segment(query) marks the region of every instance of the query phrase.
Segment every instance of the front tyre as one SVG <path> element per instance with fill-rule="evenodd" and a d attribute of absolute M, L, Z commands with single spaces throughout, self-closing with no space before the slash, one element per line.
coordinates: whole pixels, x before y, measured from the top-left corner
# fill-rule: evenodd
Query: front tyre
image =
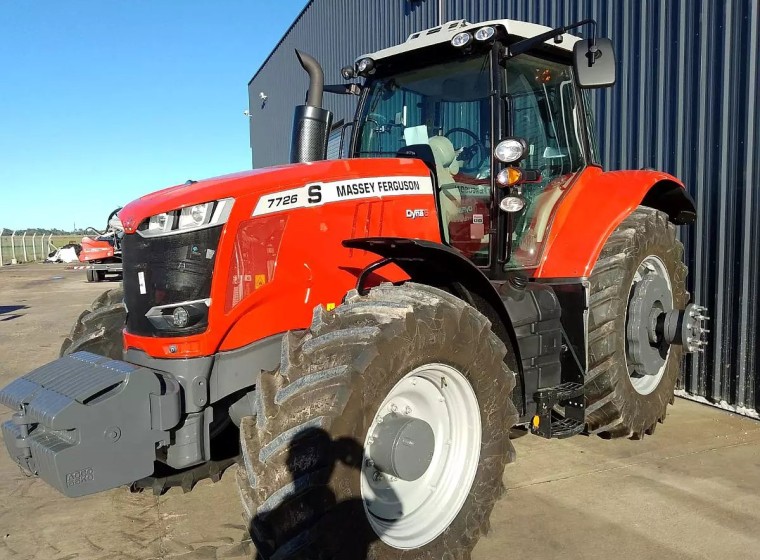
<path fill-rule="evenodd" d="M 462 301 L 442 291 L 422 285 L 408 284 L 398 287 L 384 284 L 363 297 L 352 291 L 345 303 L 329 313 L 318 307 L 308 332 L 285 336 L 280 371 L 263 375 L 257 388 L 258 416 L 244 419 L 241 428 L 242 464 L 238 472 L 239 489 L 255 546 L 263 558 L 345 558 L 410 559 L 467 558 L 487 526 L 491 510 L 501 491 L 503 470 L 513 453 L 508 434 L 517 417 L 511 398 L 515 374 L 504 365 L 505 348 L 482 315 Z"/>
<path fill-rule="evenodd" d="M 123 346 L 122 333 L 126 320 L 126 308 L 123 301 L 124 297 L 123 288 L 120 287 L 106 291 L 95 299 L 90 308 L 82 312 L 73 326 L 68 336 L 64 341 L 60 350 L 60 357 L 79 351 L 86 351 L 116 359 L 122 359 L 122 352 Z M 95 271 L 87 270 L 88 274 Z"/>

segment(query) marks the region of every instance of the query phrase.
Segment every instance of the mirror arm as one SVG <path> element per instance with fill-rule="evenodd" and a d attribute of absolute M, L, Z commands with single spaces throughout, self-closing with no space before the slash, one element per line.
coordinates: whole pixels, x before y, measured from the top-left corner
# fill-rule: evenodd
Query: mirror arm
<path fill-rule="evenodd" d="M 327 85 L 323 86 L 323 91 L 329 93 L 339 94 L 346 95 L 355 95 L 357 96 L 361 94 L 361 85 L 354 83 L 348 83 L 350 84 Z"/>
<path fill-rule="evenodd" d="M 596 31 L 597 22 L 593 19 L 589 18 L 568 25 L 559 27 L 533 37 L 522 40 L 508 47 L 509 57 L 513 57 L 523 53 L 537 45 L 542 43 L 547 40 L 558 37 L 570 30 L 586 25 L 592 25 L 591 35 L 589 42 L 590 63 L 593 65 L 595 58 L 597 58 Z"/>

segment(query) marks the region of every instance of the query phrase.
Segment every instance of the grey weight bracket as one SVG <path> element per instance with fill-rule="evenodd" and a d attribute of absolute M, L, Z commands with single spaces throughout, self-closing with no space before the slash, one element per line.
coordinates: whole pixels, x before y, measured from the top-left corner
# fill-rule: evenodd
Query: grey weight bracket
<path fill-rule="evenodd" d="M 170 444 L 169 430 L 178 424 L 181 418 L 180 384 L 171 377 L 143 367 L 86 352 L 78 352 L 49 363 L 12 382 L 0 391 L 0 403 L 16 411 L 12 419 L 2 424 L 2 432 L 8 452 L 17 463 L 67 496 L 77 497 L 121 486 L 152 474 L 157 447 Z"/>

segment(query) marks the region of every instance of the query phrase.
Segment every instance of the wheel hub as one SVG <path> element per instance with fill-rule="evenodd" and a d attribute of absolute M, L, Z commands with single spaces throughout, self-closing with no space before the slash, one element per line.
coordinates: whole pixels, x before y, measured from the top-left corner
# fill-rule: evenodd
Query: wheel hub
<path fill-rule="evenodd" d="M 444 532 L 461 510 L 473 484 L 480 459 L 481 431 L 480 406 L 470 383 L 460 371 L 446 364 L 432 363 L 417 368 L 406 375 L 393 387 L 380 405 L 365 437 L 362 473 L 360 481 L 365 512 L 370 525 L 382 541 L 396 549 L 415 549 L 427 544 Z"/>
<path fill-rule="evenodd" d="M 657 324 L 660 316 L 673 310 L 673 301 L 669 283 L 666 278 L 655 272 L 647 269 L 639 282 L 635 283 L 633 293 L 628 308 L 628 321 L 626 329 L 626 336 L 628 347 L 629 366 L 639 375 L 657 375 L 665 363 L 668 345 L 662 336 L 658 336 Z"/>
<path fill-rule="evenodd" d="M 419 479 L 427 470 L 431 462 L 435 448 L 435 435 L 430 425 L 422 419 L 402 416 L 395 413 L 390 413 L 378 424 L 373 436 L 374 440 L 370 446 L 370 460 L 379 473 L 396 477 L 402 480 L 411 481 Z"/>
<path fill-rule="evenodd" d="M 706 337 L 709 331 L 704 327 L 709 318 L 704 315 L 707 308 L 691 303 L 684 310 L 674 309 L 672 286 L 667 268 L 659 257 L 651 255 L 644 259 L 637 269 L 632 280 L 626 318 L 626 360 L 631 382 L 636 391 L 645 395 L 651 393 L 657 386 L 663 374 L 671 345 L 682 345 L 685 352 L 704 351 L 707 345 Z"/>

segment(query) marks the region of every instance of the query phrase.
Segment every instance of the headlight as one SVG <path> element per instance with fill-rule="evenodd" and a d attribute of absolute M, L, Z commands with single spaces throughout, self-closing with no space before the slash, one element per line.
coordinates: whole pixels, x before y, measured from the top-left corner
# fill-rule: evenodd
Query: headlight
<path fill-rule="evenodd" d="M 470 43 L 472 39 L 472 35 L 468 32 L 461 32 L 452 37 L 451 44 L 455 47 L 460 48 L 465 46 Z"/>
<path fill-rule="evenodd" d="M 494 36 L 495 32 L 494 27 L 488 26 L 480 28 L 476 31 L 475 35 L 475 39 L 479 41 L 486 41 L 490 39 Z"/>
<path fill-rule="evenodd" d="M 162 331 L 175 331 L 180 332 L 184 329 L 201 327 L 207 324 L 209 310 L 211 303 L 211 298 L 188 301 L 153 307 L 145 314 L 146 317 L 155 328 Z"/>
<path fill-rule="evenodd" d="M 361 75 L 366 75 L 371 73 L 374 69 L 374 61 L 370 58 L 362 58 L 357 64 L 357 72 Z"/>
<path fill-rule="evenodd" d="M 142 237 L 154 237 L 175 234 L 214 226 L 226 223 L 234 202 L 233 197 L 195 205 L 155 215 L 142 222 L 137 231 Z"/>
<path fill-rule="evenodd" d="M 521 138 L 510 137 L 505 139 L 498 143 L 494 151 L 494 154 L 498 160 L 507 163 L 513 163 L 518 161 L 527 155 L 528 149 L 527 141 Z"/>
<path fill-rule="evenodd" d="M 181 209 L 179 216 L 178 229 L 185 229 L 203 225 L 211 218 L 211 208 L 215 203 L 211 202 Z"/>
<path fill-rule="evenodd" d="M 161 213 L 149 218 L 147 225 L 147 230 L 154 233 L 151 235 L 160 235 L 171 230 L 173 223 L 173 216 L 168 213 Z"/>
<path fill-rule="evenodd" d="M 503 198 L 500 202 L 499 206 L 502 211 L 510 213 L 517 212 L 521 210 L 525 207 L 525 199 L 520 196 L 511 195 Z"/>

